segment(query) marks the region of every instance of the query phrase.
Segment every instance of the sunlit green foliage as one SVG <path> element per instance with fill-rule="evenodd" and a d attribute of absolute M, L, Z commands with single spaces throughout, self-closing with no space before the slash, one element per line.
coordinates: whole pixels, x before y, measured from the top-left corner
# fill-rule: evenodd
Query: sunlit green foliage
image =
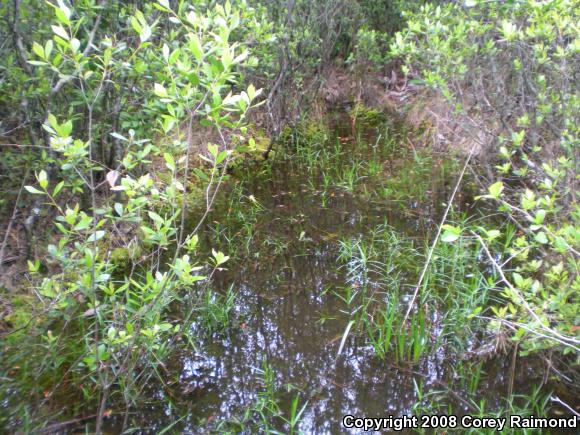
<path fill-rule="evenodd" d="M 102 32 L 99 23 L 114 12 L 86 4 L 74 9 L 61 1 L 48 7 L 51 35 L 33 42 L 27 63 L 34 67 L 34 77 L 45 90 L 37 95 L 46 107 L 46 121 L 42 124 L 48 148 L 38 156 L 46 169 L 36 171 L 36 183 L 24 186 L 27 192 L 52 207 L 58 234 L 46 249 L 46 259 L 29 261 L 31 284 L 38 298 L 35 310 L 39 317 L 25 334 L 10 336 L 3 364 L 21 367 L 10 383 L 26 401 L 14 404 L 15 414 L 4 417 L 4 424 L 18 425 L 27 414 L 33 414 L 30 429 L 48 421 L 41 401 L 31 399 L 45 394 L 47 404 L 65 388 L 71 395 L 81 392 L 87 406 L 98 404 L 101 416 L 96 419 L 96 432 L 101 431 L 102 415 L 107 404 L 120 399 L 137 404 L 139 391 L 167 356 L 171 344 L 188 325 L 168 317 L 168 307 L 188 293 L 199 293 L 199 303 L 212 328 L 227 328 L 228 310 L 215 312 L 210 289 L 203 292 L 199 285 L 230 259 L 220 251 L 198 252 L 198 234 L 187 232 L 184 223 L 185 204 L 190 185 L 193 129 L 203 123 L 218 133 L 219 145 L 210 143 L 202 157 L 208 163 L 205 202 L 209 210 L 235 144 L 243 140 L 244 118 L 261 92 L 250 85 L 243 88 L 238 69 L 252 63 L 247 37 L 256 17 L 244 3 L 207 8 L 205 3 L 181 3 L 174 11 L 167 1 L 142 3 L 145 13 L 133 7 L 123 8 L 119 17 L 131 31 L 130 43 Z M 145 167 L 160 158 L 171 177 L 164 183 Z M 111 126 L 101 116 L 109 116 L 108 105 L 115 94 L 126 96 L 115 103 L 118 117 Z M 142 87 L 139 99 L 130 98 L 131 87 Z M 47 276 L 39 272 L 41 264 L 52 272 Z M 69 198 L 79 195 L 83 206 Z M 226 306 L 232 307 L 233 297 L 228 295 Z M 156 36 L 162 26 L 167 36 Z"/>
<path fill-rule="evenodd" d="M 503 301 L 489 310 L 498 319 L 489 325 L 497 331 L 507 328 L 515 342 L 521 341 L 524 352 L 552 347 L 578 355 L 578 249 L 580 245 L 578 213 L 574 183 L 578 150 L 578 114 L 580 110 L 577 85 L 572 78 L 579 65 L 578 49 L 580 40 L 577 24 L 580 14 L 576 1 L 533 1 L 497 2 L 476 1 L 423 6 L 420 10 L 407 14 L 407 29 L 396 35 L 390 54 L 405 59 L 405 73 L 444 95 L 457 115 L 481 131 L 489 131 L 486 148 L 496 155 L 495 177 L 501 181 L 493 182 L 482 199 L 495 201 L 502 213 L 519 227 L 516 235 L 507 237 L 506 225 L 471 228 L 471 232 L 448 226 L 442 240 L 453 243 L 460 235 L 476 237 L 484 249 L 503 288 Z M 497 243 L 504 238 L 503 252 Z"/>

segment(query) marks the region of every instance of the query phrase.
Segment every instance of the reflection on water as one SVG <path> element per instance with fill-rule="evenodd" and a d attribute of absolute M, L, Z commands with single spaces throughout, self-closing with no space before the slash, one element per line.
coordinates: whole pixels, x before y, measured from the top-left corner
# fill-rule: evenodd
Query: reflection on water
<path fill-rule="evenodd" d="M 300 405 L 309 402 L 299 428 L 306 433 L 340 433 L 342 416 L 349 414 L 374 417 L 410 414 L 417 398 L 413 379 L 422 384 L 425 391 L 443 388 L 450 362 L 442 346 L 410 368 L 376 359 L 372 348 L 362 339 L 349 338 L 341 355 L 336 357 L 340 341 L 350 318 L 350 308 L 332 291 L 344 288 L 345 284 L 372 286 L 377 293 L 393 291 L 372 276 L 352 276 L 354 271 L 337 263 L 339 238 L 355 241 L 367 237 L 371 229 L 385 222 L 397 229 L 401 236 L 418 241 L 419 247 L 437 219 L 449 192 L 448 177 L 442 176 L 442 165 L 432 161 L 426 176 L 421 177 L 426 194 L 419 198 L 398 196 L 396 200 L 382 199 L 367 193 L 375 188 L 371 176 L 363 180 L 364 189 L 350 193 L 340 189 L 322 190 L 320 176 L 308 177 L 304 167 L 292 160 L 281 160 L 273 164 L 271 175 L 243 180 L 243 199 L 252 195 L 263 207 L 252 225 L 252 237 L 247 249 L 241 247 L 227 265 L 228 269 L 217 273 L 214 290 L 225 292 L 233 282 L 237 295 L 235 316 L 237 327 L 226 333 L 203 338 L 195 350 L 185 345 L 167 366 L 166 386 L 152 385 L 151 395 L 156 398 L 131 419 L 145 431 L 155 432 L 183 417 L 173 429 L 193 433 L 206 433 L 214 429 L 217 422 L 237 418 L 256 400 L 261 389 L 260 371 L 265 361 L 272 367 L 282 409 L 287 411 L 295 394 L 300 393 Z M 218 221 L 233 234 L 241 232 L 242 220 L 229 219 L 228 191 L 224 191 L 208 222 Z M 485 369 L 491 374 L 483 387 L 492 393 L 489 400 L 499 400 L 504 383 L 504 361 L 489 362 Z M 407 289 L 413 281 L 413 274 L 402 283 Z M 437 326 L 439 313 L 433 312 L 431 322 Z M 379 182 L 390 175 L 386 172 L 376 175 Z M 412 165 L 409 156 L 398 165 Z M 207 243 L 214 244 L 221 240 L 219 235 Z M 323 206 L 321 199 L 323 193 L 328 198 Z M 109 422 L 114 426 L 121 423 L 113 419 Z M 518 370 L 528 370 L 523 364 Z"/>

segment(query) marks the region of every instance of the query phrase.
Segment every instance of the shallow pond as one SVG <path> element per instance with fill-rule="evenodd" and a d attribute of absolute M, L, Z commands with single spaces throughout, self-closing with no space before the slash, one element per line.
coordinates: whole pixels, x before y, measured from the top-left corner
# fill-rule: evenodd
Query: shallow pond
<path fill-rule="evenodd" d="M 131 411 L 129 425 L 150 433 L 165 429 L 195 433 L 234 431 L 254 432 L 260 427 L 260 411 L 267 415 L 274 400 L 282 416 L 267 416 L 271 429 L 290 432 L 293 401 L 297 412 L 304 408 L 296 427 L 306 433 L 344 433 L 341 423 L 344 415 L 380 417 L 425 412 L 426 395 L 437 393 L 438 400 L 462 414 L 471 411 L 462 391 L 449 387 L 462 372 L 467 380 L 479 377 L 473 388 L 492 410 L 511 389 L 524 391 L 535 374 L 531 364 L 512 365 L 512 353 L 486 361 L 475 359 L 463 364 L 444 344 L 453 340 L 441 325 L 443 314 L 437 309 L 427 310 L 427 339 L 434 345 L 410 363 L 389 356 L 378 358 L 362 327 L 345 333 L 352 319 L 356 319 L 367 300 L 380 307 L 394 292 L 404 308 L 413 290 L 427 244 L 441 216 L 456 179 L 457 164 L 448 159 L 400 144 L 401 138 L 388 123 L 351 132 L 347 118 L 343 114 L 330 122 L 330 128 L 322 133 L 291 133 L 287 138 L 288 154 L 236 169 L 220 195 L 202 233 L 207 235 L 204 243 L 231 256 L 224 269 L 216 274 L 211 290 L 224 296 L 231 287 L 236 300 L 228 316 L 231 327 L 211 334 L 204 333 L 201 322 L 191 325 L 195 348 L 185 345 L 175 352 L 163 375 L 165 385 L 152 383 L 149 393 L 152 400 L 140 409 Z M 465 189 L 455 200 L 454 215 L 473 214 L 470 194 Z M 113 433 L 122 423 L 122 418 L 108 420 Z M 186 315 L 176 310 L 176 318 Z"/>

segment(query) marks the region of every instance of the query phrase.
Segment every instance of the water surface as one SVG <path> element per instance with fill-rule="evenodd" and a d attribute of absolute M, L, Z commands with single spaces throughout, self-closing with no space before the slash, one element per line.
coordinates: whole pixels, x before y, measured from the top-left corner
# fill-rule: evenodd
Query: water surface
<path fill-rule="evenodd" d="M 143 431 L 157 431 L 175 422 L 171 429 L 192 433 L 219 432 L 237 427 L 223 422 L 240 420 L 265 389 L 263 368 L 271 369 L 278 403 L 287 416 L 293 399 L 298 395 L 300 408 L 307 403 L 299 429 L 306 433 L 344 433 L 341 423 L 344 414 L 376 417 L 410 415 L 419 399 L 414 383 L 421 384 L 423 391 L 444 390 L 458 360 L 442 347 L 422 357 L 415 365 L 377 359 L 365 336 L 352 332 L 338 356 L 341 339 L 357 305 L 349 306 L 342 296 L 347 286 L 355 292 L 364 287 L 379 303 L 396 290 L 405 302 L 413 289 L 420 264 L 406 264 L 403 249 L 395 269 L 383 270 L 377 261 L 366 271 L 347 261 L 339 261 L 341 241 L 355 244 L 389 231 L 404 241 L 405 249 L 423 252 L 445 207 L 455 179 L 456 164 L 446 158 L 394 143 L 395 130 L 388 126 L 361 128 L 353 135 L 345 118 L 340 115 L 320 138 L 316 150 L 334 149 L 316 160 L 304 154 L 306 138 L 289 138 L 287 155 L 237 168 L 220 194 L 202 234 L 208 235 L 202 243 L 232 255 L 226 269 L 216 273 L 212 290 L 224 295 L 230 287 L 237 293 L 231 329 L 208 336 L 197 323 L 192 326 L 192 336 L 199 336 L 195 350 L 189 345 L 177 350 L 166 368 L 165 386 L 151 384 L 152 401 L 129 419 Z M 493 407 L 505 395 L 511 357 L 501 357 L 485 362 L 479 389 Z M 455 213 L 473 213 L 469 192 L 461 192 L 454 207 Z M 529 379 L 536 372 L 527 364 L 517 364 L 516 379 Z M 468 410 L 456 393 L 447 395 L 448 400 L 460 413 Z M 429 314 L 435 335 L 440 313 Z M 288 430 L 280 418 L 272 422 L 280 431 Z M 359 164 L 356 176 L 349 179 L 345 173 Z M 401 249 L 399 242 L 391 248 L 387 239 L 380 249 Z M 393 288 L 388 274 L 397 274 L 397 288 Z M 415 263 L 425 257 L 408 257 Z M 110 422 L 114 427 L 121 422 L 113 418 Z"/>

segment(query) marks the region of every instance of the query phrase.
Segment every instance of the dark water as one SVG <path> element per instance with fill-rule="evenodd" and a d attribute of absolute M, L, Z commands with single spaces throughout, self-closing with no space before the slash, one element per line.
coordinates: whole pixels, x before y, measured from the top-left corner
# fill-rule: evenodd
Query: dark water
<path fill-rule="evenodd" d="M 346 341 L 341 355 L 337 355 L 343 334 L 351 318 L 351 308 L 336 295 L 347 285 L 364 285 L 381 295 L 391 291 L 378 276 L 358 277 L 339 261 L 339 240 L 360 240 L 368 237 L 371 230 L 385 224 L 419 248 L 429 239 L 452 188 L 454 167 L 441 156 L 424 157 L 422 173 L 408 175 L 412 168 L 417 171 L 417 155 L 407 148 L 384 151 L 380 145 L 358 149 L 347 129 L 340 129 L 340 119 L 329 132 L 331 142 L 344 147 L 340 160 L 349 163 L 355 155 L 363 161 L 372 157 L 381 163 L 381 172 L 360 179 L 352 192 L 336 184 L 324 189 L 320 172 L 310 173 L 302 160 L 291 157 L 280 157 L 271 162 L 237 170 L 220 196 L 208 221 L 206 230 L 214 235 L 203 242 L 233 255 L 226 268 L 216 275 L 212 290 L 224 294 L 231 285 L 237 295 L 232 328 L 225 332 L 201 336 L 195 349 L 188 345 L 177 351 L 166 369 L 165 386 L 153 383 L 149 392 L 154 399 L 148 404 L 132 412 L 129 422 L 143 432 L 156 432 L 175 422 L 169 431 L 196 433 L 221 432 L 236 427 L 217 423 L 241 419 L 265 388 L 262 370 L 266 365 L 272 369 L 276 400 L 287 417 L 294 397 L 299 396 L 298 409 L 307 404 L 298 429 L 305 433 L 343 433 L 342 417 L 347 414 L 375 417 L 408 415 L 419 400 L 414 382 L 422 383 L 424 391 L 443 390 L 457 361 L 442 348 L 434 350 L 413 365 L 378 359 L 362 335 L 353 334 Z M 512 355 L 485 362 L 480 391 L 490 404 L 497 404 L 506 393 Z M 407 182 L 407 191 L 384 197 L 374 193 L 389 177 L 399 177 Z M 533 367 L 519 363 L 515 369 L 516 387 L 535 376 Z M 402 288 L 410 293 L 416 278 L 416 264 L 403 271 Z M 457 395 L 447 394 L 448 401 L 460 414 L 468 411 Z M 462 194 L 456 204 L 456 211 L 470 212 L 469 194 Z M 363 135 L 363 142 L 374 144 L 379 136 L 389 132 L 371 130 Z M 289 428 L 279 419 L 272 419 L 273 425 L 283 432 Z M 121 422 L 113 418 L 109 421 L 113 433 Z M 193 334 L 202 326 L 193 324 Z"/>

